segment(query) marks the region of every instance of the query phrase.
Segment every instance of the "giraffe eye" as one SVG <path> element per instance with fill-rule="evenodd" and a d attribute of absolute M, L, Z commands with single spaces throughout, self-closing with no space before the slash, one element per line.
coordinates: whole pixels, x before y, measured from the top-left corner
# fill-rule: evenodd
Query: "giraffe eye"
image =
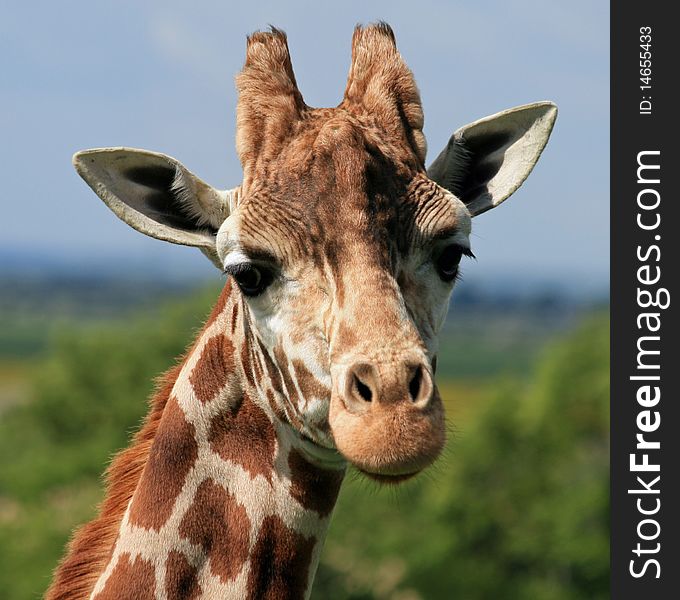
<path fill-rule="evenodd" d="M 474 257 L 471 251 L 467 248 L 454 244 L 450 244 L 440 253 L 435 262 L 438 274 L 443 281 L 449 282 L 455 279 L 458 274 L 460 261 L 463 255 Z"/>
<path fill-rule="evenodd" d="M 273 276 L 271 271 L 263 267 L 254 265 L 250 263 L 243 263 L 231 266 L 224 271 L 233 277 L 244 295 L 251 297 L 257 296 L 263 292 L 269 285 L 272 282 Z"/>

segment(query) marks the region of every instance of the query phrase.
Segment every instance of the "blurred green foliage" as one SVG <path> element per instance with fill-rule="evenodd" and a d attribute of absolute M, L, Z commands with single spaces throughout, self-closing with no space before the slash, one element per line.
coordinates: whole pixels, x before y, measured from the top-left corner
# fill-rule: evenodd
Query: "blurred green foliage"
<path fill-rule="evenodd" d="M 341 493 L 313 593 L 315 600 L 365 599 L 496 598 L 561 600 L 608 598 L 608 319 L 601 315 L 546 352 L 528 378 L 517 376 L 475 385 L 474 408 L 465 407 L 463 423 L 454 422 L 447 454 L 428 473 L 398 488 L 381 488 L 351 473 Z M 47 359 L 32 366 L 33 395 L 29 400 L 0 410 L 0 596 L 8 600 L 35 598 L 45 589 L 72 528 L 90 518 L 101 495 L 101 472 L 115 451 L 125 446 L 146 408 L 154 377 L 169 367 L 184 350 L 217 295 L 211 290 L 124 321 L 65 328 L 54 339 Z M 444 396 L 455 394 L 466 387 L 443 381 Z M 465 405 L 466 397 L 454 398 L 457 405 Z M 461 348 L 452 348 L 446 362 Z M 482 346 L 477 360 L 486 360 Z M 499 359 L 490 345 L 487 354 Z"/>

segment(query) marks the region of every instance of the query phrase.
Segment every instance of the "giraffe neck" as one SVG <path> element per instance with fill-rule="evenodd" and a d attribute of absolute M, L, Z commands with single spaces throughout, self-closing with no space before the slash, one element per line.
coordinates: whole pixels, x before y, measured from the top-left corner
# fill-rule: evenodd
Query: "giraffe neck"
<path fill-rule="evenodd" d="M 335 453 L 302 438 L 281 415 L 286 412 L 265 382 L 273 379 L 265 373 L 276 366 L 253 341 L 242 299 L 228 284 L 212 317 L 184 361 L 170 393 L 135 491 L 120 521 L 116 540 L 89 596 L 95 600 L 138 598 L 170 600 L 177 598 L 248 598 L 295 599 L 308 597 L 332 511 L 344 474 L 345 462 Z"/>

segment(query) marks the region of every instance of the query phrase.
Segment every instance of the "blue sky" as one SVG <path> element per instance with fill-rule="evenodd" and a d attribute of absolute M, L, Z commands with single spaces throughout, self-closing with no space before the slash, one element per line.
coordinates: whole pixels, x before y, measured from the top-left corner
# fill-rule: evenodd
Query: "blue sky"
<path fill-rule="evenodd" d="M 473 247 L 479 261 L 466 266 L 467 275 L 478 280 L 529 278 L 605 287 L 608 281 L 609 241 L 609 3 L 589 0 L 564 1 L 512 0 L 449 2 L 431 0 L 378 2 L 346 0 L 340 3 L 297 1 L 232 2 L 110 1 L 61 1 L 5 4 L 0 19 L 0 162 L 2 169 L 0 249 L 48 261 L 54 257 L 125 269 L 126 264 L 180 274 L 210 273 L 211 267 L 198 251 L 148 239 L 120 223 L 77 176 L 69 161 L 76 150 L 92 147 L 126 145 L 161 151 L 173 155 L 216 188 L 237 186 L 242 175 L 234 148 L 235 92 L 233 78 L 243 64 L 246 34 L 272 24 L 287 31 L 297 80 L 308 105 L 335 106 L 341 99 L 349 64 L 351 34 L 355 24 L 384 19 L 395 29 L 399 48 L 417 78 L 425 110 L 425 128 L 431 161 L 458 126 L 503 109 L 536 100 L 552 99 L 561 109 L 551 141 L 530 179 L 504 205 L 474 220 Z"/>

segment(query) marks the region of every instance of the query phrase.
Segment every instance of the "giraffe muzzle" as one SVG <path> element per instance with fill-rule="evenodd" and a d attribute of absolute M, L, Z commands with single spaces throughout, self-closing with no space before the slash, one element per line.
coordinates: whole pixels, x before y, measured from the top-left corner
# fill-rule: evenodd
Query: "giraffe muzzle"
<path fill-rule="evenodd" d="M 424 360 L 409 360 L 384 362 L 363 360 L 335 369 L 335 379 L 329 415 L 330 424 L 337 449 L 355 466 L 369 476 L 380 481 L 397 482 L 414 475 L 432 463 L 440 453 L 445 441 L 444 413 L 440 397 L 433 380 L 432 367 Z"/>

